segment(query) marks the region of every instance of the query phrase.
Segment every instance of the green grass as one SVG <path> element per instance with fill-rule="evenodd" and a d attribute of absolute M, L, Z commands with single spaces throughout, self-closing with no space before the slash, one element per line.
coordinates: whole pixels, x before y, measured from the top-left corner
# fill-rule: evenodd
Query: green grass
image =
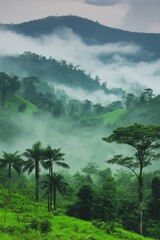
<path fill-rule="evenodd" d="M 90 222 L 63 215 L 61 216 L 54 216 L 51 214 L 48 215 L 47 211 L 42 211 L 34 212 L 26 214 L 37 219 L 44 216 L 52 222 L 52 231 L 46 234 L 42 234 L 37 230 L 33 230 L 29 229 L 27 232 L 23 231 L 24 227 L 26 223 L 22 222 L 18 222 L 17 216 L 25 217 L 25 213 L 17 214 L 9 211 L 7 214 L 6 229 L 10 229 L 10 232 L 0 231 L 0 240 L 30 240 L 34 239 L 39 240 L 119 240 L 117 239 L 126 240 L 151 240 L 151 238 L 146 238 L 137 234 L 124 230 L 120 228 L 117 228 L 114 233 L 110 234 L 105 233 L 104 231 L 97 228 Z M 3 225 L 4 219 L 4 210 L 0 210 L 0 224 Z M 14 230 L 12 233 L 12 228 Z"/>
<path fill-rule="evenodd" d="M 73 239 L 78 240 L 82 239 L 85 240 L 89 239 L 103 240 L 101 239 L 108 240 L 114 240 L 118 239 L 114 236 L 109 235 L 105 233 L 101 230 L 93 226 L 91 222 L 89 222 L 66 216 L 55 216 L 52 221 L 54 226 L 53 229 L 54 237 L 56 237 L 58 236 L 63 240 L 63 239 L 68 240 Z"/>
<path fill-rule="evenodd" d="M 82 125 L 83 127 L 83 125 L 88 126 L 94 126 L 98 124 L 115 124 L 120 122 L 125 116 L 127 112 L 126 109 L 117 109 L 117 110 L 110 112 L 109 112 L 95 116 L 91 116 L 87 117 L 88 116 L 82 116 L 78 119 L 78 123 Z"/>
<path fill-rule="evenodd" d="M 14 111 L 18 111 L 18 109 L 21 104 L 25 104 L 26 106 L 26 108 L 24 112 L 30 115 L 31 115 L 35 112 L 37 111 L 37 107 L 28 101 L 23 98 L 18 96 L 13 96 L 15 97 L 12 97 L 6 101 L 5 105 L 9 107 L 7 108 L 14 110 Z"/>
<path fill-rule="evenodd" d="M 121 120 L 122 118 L 123 117 L 124 117 L 126 113 L 126 109 L 119 109 L 112 112 L 109 112 L 104 114 L 99 117 L 100 118 L 104 121 L 102 122 L 109 123 L 113 123 L 113 124 Z"/>

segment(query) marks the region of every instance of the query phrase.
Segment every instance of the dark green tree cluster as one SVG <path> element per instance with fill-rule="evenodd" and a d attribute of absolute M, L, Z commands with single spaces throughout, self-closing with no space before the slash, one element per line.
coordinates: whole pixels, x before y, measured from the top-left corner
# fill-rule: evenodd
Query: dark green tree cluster
<path fill-rule="evenodd" d="M 13 67 L 13 71 L 14 71 L 14 67 L 13 66 L 20 66 L 22 72 L 22 69 L 29 75 L 44 79 L 44 81 L 48 81 L 53 83 L 64 84 L 67 86 L 76 88 L 79 87 L 88 91 L 101 90 L 105 91 L 107 93 L 111 92 L 112 93 L 106 86 L 105 84 L 101 85 L 99 77 L 92 78 L 90 74 L 85 73 L 85 71 L 79 68 L 81 66 L 79 65 L 75 66 L 71 63 L 67 63 L 65 60 L 59 61 L 58 61 L 50 57 L 48 60 L 46 57 L 38 55 L 34 53 L 28 52 L 24 52 L 24 54 L 17 56 L 11 56 L 3 58 L 3 62 L 5 62 L 5 64 L 6 68 L 10 67 L 9 70 Z"/>
<path fill-rule="evenodd" d="M 128 93 L 125 98 L 125 103 L 128 114 L 127 117 L 129 124 L 133 119 L 133 121 L 137 121 L 142 123 L 143 124 L 159 124 L 160 114 L 160 95 L 158 94 L 156 95 L 154 94 L 152 89 L 148 88 L 147 88 L 139 95 L 141 96 L 137 96 L 132 93 Z"/>
<path fill-rule="evenodd" d="M 110 169 L 100 170 L 98 165 L 94 162 L 88 162 L 85 167 L 81 169 L 81 172 L 76 172 L 73 176 L 73 182 L 75 191 L 76 198 L 73 199 L 73 204 L 70 204 L 68 207 L 67 213 L 72 216 L 74 216 L 86 220 L 109 221 L 115 221 L 117 218 L 117 194 L 116 185 Z"/>
<path fill-rule="evenodd" d="M 7 98 L 14 96 L 14 95 L 19 88 L 20 88 L 20 84 L 18 80 L 18 77 L 16 76 L 12 76 L 12 77 L 7 74 L 3 72 L 0 72 L 0 95 L 1 105 L 3 106 L 5 103 Z"/>

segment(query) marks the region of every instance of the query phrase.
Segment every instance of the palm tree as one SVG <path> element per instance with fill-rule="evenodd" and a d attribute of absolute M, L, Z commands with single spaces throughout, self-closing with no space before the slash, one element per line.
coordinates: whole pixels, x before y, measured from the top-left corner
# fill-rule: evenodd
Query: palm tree
<path fill-rule="evenodd" d="M 51 183 L 50 194 L 49 193 L 50 197 L 50 208 L 52 211 L 53 194 L 53 186 L 52 182 L 53 183 L 52 179 L 54 175 L 53 172 L 53 165 L 55 164 L 64 168 L 70 168 L 69 165 L 63 162 L 64 160 L 64 158 L 63 158 L 65 154 L 60 152 L 61 150 L 60 148 L 56 149 L 52 149 L 51 146 L 47 146 L 47 147 L 44 151 L 44 157 L 45 161 L 43 161 L 43 166 L 44 168 L 49 170 L 49 175 L 51 179 Z"/>
<path fill-rule="evenodd" d="M 53 194 L 53 198 L 54 210 L 56 210 L 56 203 L 57 191 L 59 191 L 62 195 L 66 195 L 67 193 L 68 184 L 64 181 L 64 177 L 61 174 L 57 173 L 53 173 L 53 175 L 51 176 L 47 175 L 47 180 L 42 181 L 41 184 L 42 182 L 42 187 L 43 189 L 46 188 L 46 195 L 48 195 L 48 211 L 52 210 L 51 209 L 50 202 L 50 192 L 52 188 Z"/>
<path fill-rule="evenodd" d="M 45 187 L 46 190 L 45 195 L 49 196 L 48 197 L 48 211 L 49 213 L 52 209 L 51 208 L 52 202 L 51 204 L 51 199 L 50 195 L 52 191 L 52 187 L 51 180 L 52 179 L 50 175 L 48 173 L 47 178 L 46 180 L 42 180 L 41 182 L 42 188 L 43 190 Z"/>
<path fill-rule="evenodd" d="M 11 177 L 12 169 L 16 170 L 17 173 L 20 174 L 22 168 L 23 162 L 23 158 L 22 160 L 20 153 L 19 155 L 17 150 L 15 153 L 9 153 L 3 152 L 3 158 L 0 159 L 0 167 L 8 167 L 8 190 L 10 195 L 11 189 Z"/>
<path fill-rule="evenodd" d="M 40 174 L 39 176 L 40 170 L 40 164 L 43 158 L 43 155 L 44 151 L 41 146 L 41 142 L 39 141 L 34 144 L 33 145 L 31 149 L 26 149 L 25 153 L 24 151 L 24 156 L 26 156 L 28 158 L 24 165 L 23 172 L 28 171 L 28 174 L 32 173 L 33 170 L 35 170 L 35 201 L 39 202 L 39 182 Z"/>

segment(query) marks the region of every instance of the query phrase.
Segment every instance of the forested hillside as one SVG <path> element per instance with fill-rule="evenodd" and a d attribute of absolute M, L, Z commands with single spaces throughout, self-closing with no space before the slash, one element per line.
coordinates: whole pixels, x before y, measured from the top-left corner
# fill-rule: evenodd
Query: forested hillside
<path fill-rule="evenodd" d="M 80 66 L 75 66 L 71 63 L 68 63 L 64 60 L 58 61 L 53 58 L 47 59 L 46 57 L 38 55 L 34 53 L 29 52 L 25 52 L 24 54 L 17 56 L 12 56 L 0 57 L 0 62 L 1 64 L 0 69 L 10 74 L 14 73 L 23 77 L 24 73 L 28 76 L 29 75 L 35 76 L 42 79 L 42 81 L 47 82 L 62 84 L 66 86 L 69 86 L 73 88 L 81 88 L 85 90 L 91 91 L 96 91 L 101 90 L 109 94 L 113 93 L 121 95 L 125 92 L 121 89 L 108 89 L 104 83 L 101 84 L 98 75 L 94 80 L 90 74 L 84 73 L 86 72 L 78 67 Z"/>

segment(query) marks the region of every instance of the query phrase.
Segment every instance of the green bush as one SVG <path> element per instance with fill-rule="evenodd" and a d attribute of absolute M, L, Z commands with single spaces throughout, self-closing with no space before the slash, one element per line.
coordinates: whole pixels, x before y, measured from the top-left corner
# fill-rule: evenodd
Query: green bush
<path fill-rule="evenodd" d="M 100 229 L 104 231 L 109 234 L 114 232 L 115 230 L 115 222 L 109 221 L 111 222 L 97 221 L 93 221 L 92 224 L 99 229 Z"/>
<path fill-rule="evenodd" d="M 47 220 L 49 219 L 44 219 L 44 220 L 40 222 L 39 230 L 43 233 L 46 233 L 51 231 L 52 229 L 52 225 L 51 221 Z"/>
<path fill-rule="evenodd" d="M 153 222 L 155 221 L 151 222 L 150 220 L 150 224 L 149 222 L 148 227 L 146 227 L 145 234 L 148 236 L 152 237 L 156 239 L 160 239 L 159 236 L 160 238 L 160 223 L 158 221 L 156 222 L 157 221 Z"/>
<path fill-rule="evenodd" d="M 29 223 L 29 227 L 32 229 L 37 230 L 39 229 L 39 221 L 36 219 L 35 218 L 31 219 L 31 222 Z"/>
<path fill-rule="evenodd" d="M 12 234 L 16 232 L 17 228 L 17 226 L 10 225 L 6 226 L 5 226 L 1 224 L 0 227 L 0 231 L 5 233 Z"/>

